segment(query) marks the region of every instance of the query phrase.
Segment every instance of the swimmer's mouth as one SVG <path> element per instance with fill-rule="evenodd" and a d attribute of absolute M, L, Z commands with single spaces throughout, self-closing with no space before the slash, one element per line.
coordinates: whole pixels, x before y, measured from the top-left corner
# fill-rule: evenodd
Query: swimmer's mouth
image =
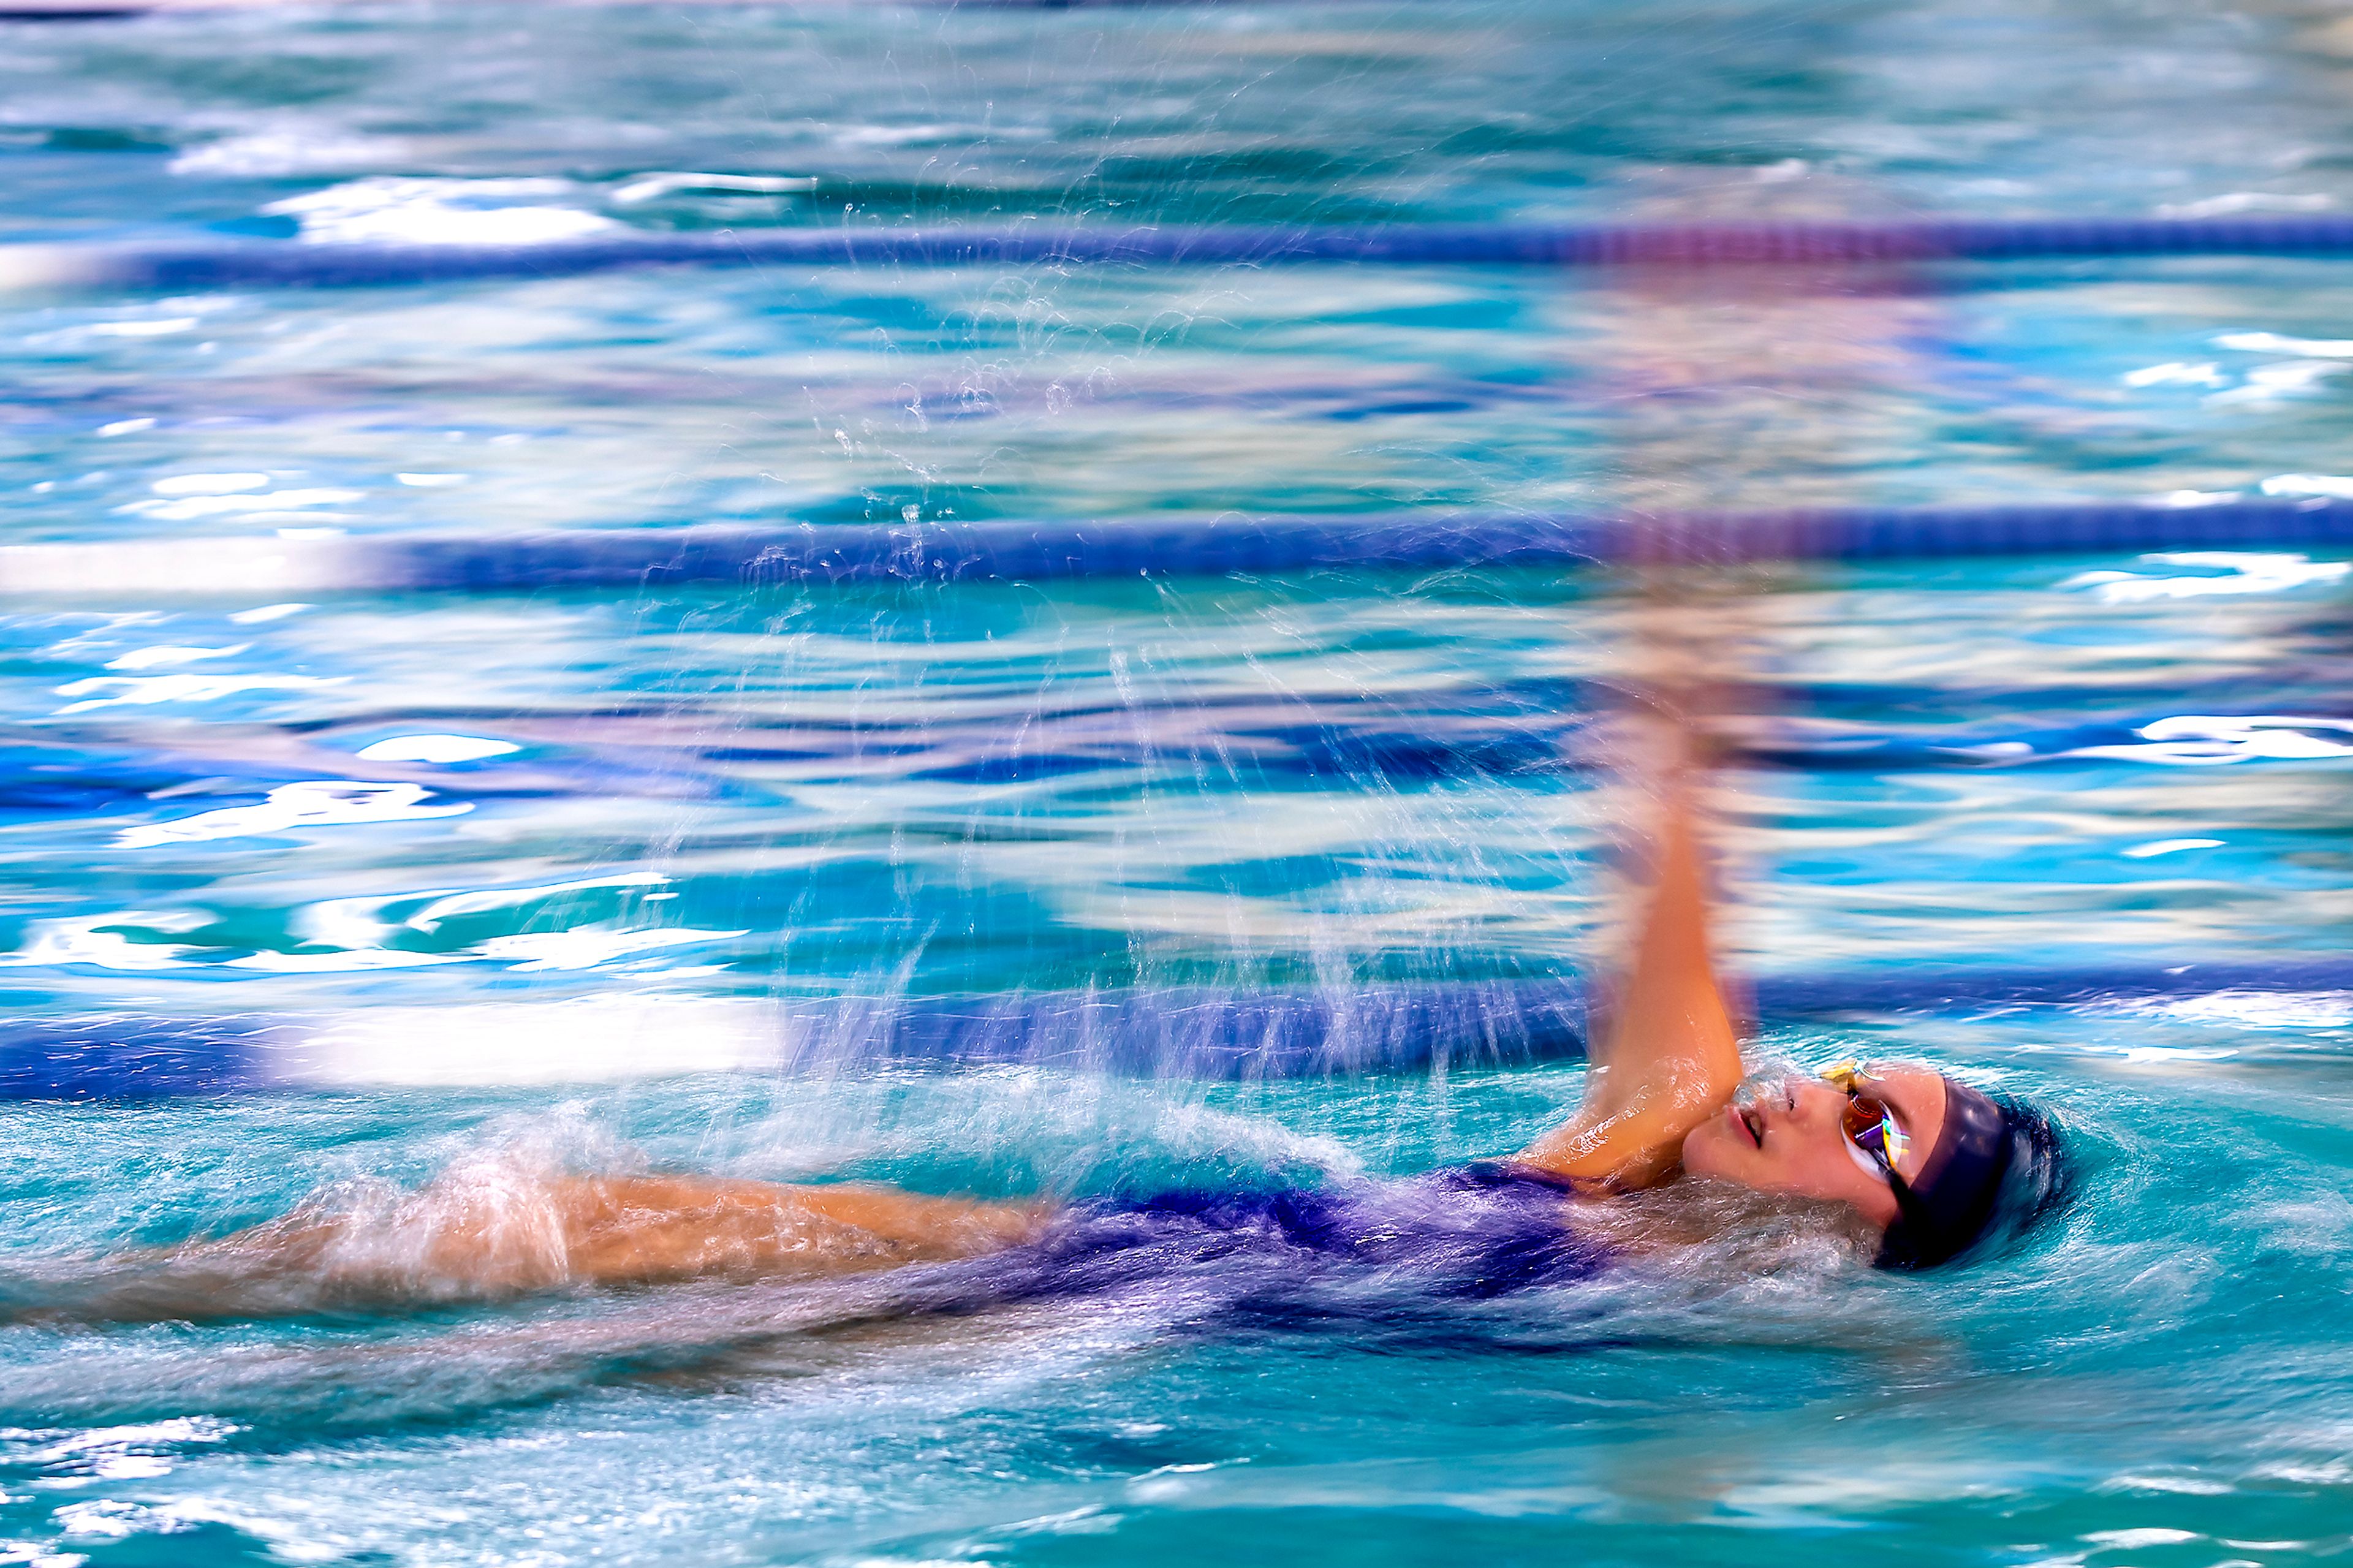
<path fill-rule="evenodd" d="M 1757 1148 L 1761 1151 L 1763 1144 L 1763 1128 L 1762 1118 L 1753 1108 L 1746 1106 L 1735 1106 L 1735 1110 L 1743 1128 L 1752 1139 Z"/>

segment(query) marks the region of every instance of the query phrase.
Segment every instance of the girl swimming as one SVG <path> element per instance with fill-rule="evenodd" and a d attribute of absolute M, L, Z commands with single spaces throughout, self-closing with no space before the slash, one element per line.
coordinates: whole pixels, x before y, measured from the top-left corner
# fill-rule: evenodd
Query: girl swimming
<path fill-rule="evenodd" d="M 103 1316 L 186 1316 L 685 1281 L 807 1279 L 974 1262 L 921 1275 L 934 1305 L 955 1306 L 1100 1290 L 1208 1263 L 1320 1261 L 1406 1274 L 1437 1295 L 1479 1297 L 1590 1275 L 1618 1251 L 1668 1244 L 1621 1196 L 1675 1182 L 1733 1187 L 1838 1212 L 1887 1268 L 1926 1268 L 1968 1254 L 2050 1206 L 2063 1187 L 2061 1151 L 2048 1121 L 1922 1065 L 1846 1065 L 1821 1076 L 1746 1079 L 1737 1031 L 1712 959 L 1698 823 L 1701 767 L 1680 724 L 1654 778 L 1659 816 L 1637 940 L 1576 1115 L 1508 1158 L 1398 1182 L 1264 1193 L 1176 1191 L 1066 1205 L 936 1197 L 871 1184 L 785 1184 L 678 1174 L 445 1181 L 364 1212 L 307 1208 L 249 1230 L 155 1255 L 107 1288 Z"/>

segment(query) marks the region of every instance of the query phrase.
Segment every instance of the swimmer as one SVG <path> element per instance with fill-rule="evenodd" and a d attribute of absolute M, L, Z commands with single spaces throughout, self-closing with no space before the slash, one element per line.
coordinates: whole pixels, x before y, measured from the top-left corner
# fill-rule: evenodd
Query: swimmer
<path fill-rule="evenodd" d="M 983 1260 L 950 1279 L 951 1305 L 1084 1292 L 1234 1257 L 1332 1259 L 1410 1272 L 1440 1294 L 1482 1296 L 1588 1276 L 1619 1253 L 1676 1243 L 1639 1234 L 1646 1222 L 1624 1194 L 1671 1184 L 1746 1191 L 1781 1205 L 1836 1213 L 1883 1268 L 1926 1268 L 1987 1248 L 2052 1204 L 2063 1187 L 2063 1160 L 2048 1121 L 1921 1065 L 1845 1065 L 1820 1077 L 1749 1080 L 1713 957 L 1696 806 L 1703 765 L 1680 723 L 1652 779 L 1659 814 L 1635 946 L 1576 1115 L 1508 1158 L 1396 1183 L 1271 1194 L 1181 1192 L 1066 1206 L 928 1196 L 873 1184 L 784 1184 L 686 1175 L 522 1176 L 459 1171 L 420 1191 L 355 1211 L 309 1207 L 252 1229 L 153 1254 L 85 1306 L 106 1318 L 224 1315 L 703 1280 L 801 1280 Z"/>

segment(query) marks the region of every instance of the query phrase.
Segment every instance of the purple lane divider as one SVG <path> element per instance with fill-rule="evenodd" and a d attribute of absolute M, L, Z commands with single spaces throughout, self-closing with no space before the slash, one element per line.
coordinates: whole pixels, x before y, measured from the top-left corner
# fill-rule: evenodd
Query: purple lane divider
<path fill-rule="evenodd" d="M 638 585 L 997 581 L 1381 568 L 1406 569 L 1650 562 L 1859 561 L 2203 550 L 2353 547 L 2353 501 L 2313 497 L 2179 508 L 2126 502 L 1934 509 L 1822 509 L 1613 519 L 1463 514 L 1045 521 L 645 529 L 481 537 L 360 536 L 0 545 L 0 595 L 123 597 L 385 591 L 506 592 Z"/>
<path fill-rule="evenodd" d="M 1904 223 L 1783 222 L 1654 226 L 1590 225 L 1074 226 L 1048 220 L 1001 226 L 802 227 L 636 235 L 518 246 L 415 245 L 188 240 L 120 246 L 32 245 L 0 248 L 0 284 L 183 290 L 243 286 L 355 287 L 488 278 L 550 278 L 644 266 L 766 267 L 1262 266 L 1338 263 L 1539 267 L 1823 265 L 2191 256 L 2337 257 L 2353 255 L 2353 218 L 2315 215 L 2189 219 L 2116 217 L 1933 220 Z"/>

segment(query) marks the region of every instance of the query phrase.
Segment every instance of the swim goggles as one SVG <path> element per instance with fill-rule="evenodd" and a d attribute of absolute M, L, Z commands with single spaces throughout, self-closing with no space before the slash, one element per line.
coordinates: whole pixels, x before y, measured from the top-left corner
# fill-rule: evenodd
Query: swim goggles
<path fill-rule="evenodd" d="M 1844 1137 L 1858 1157 L 1858 1163 L 1900 1185 L 1896 1168 L 1908 1151 L 1910 1142 L 1888 1102 L 1865 1089 L 1872 1079 L 1857 1061 L 1848 1060 L 1823 1070 L 1820 1077 L 1848 1096 L 1841 1124 Z"/>

